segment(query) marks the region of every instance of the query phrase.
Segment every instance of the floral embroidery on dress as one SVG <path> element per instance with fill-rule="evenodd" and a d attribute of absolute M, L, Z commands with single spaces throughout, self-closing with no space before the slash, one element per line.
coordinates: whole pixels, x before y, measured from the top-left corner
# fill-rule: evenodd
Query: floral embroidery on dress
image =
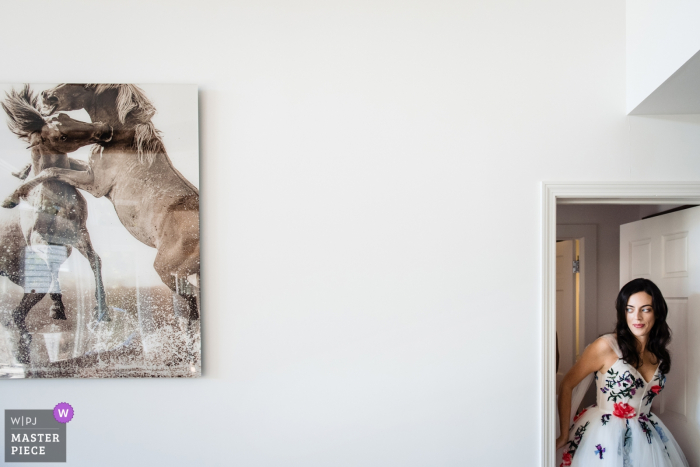
<path fill-rule="evenodd" d="M 605 382 L 606 386 L 600 389 L 604 394 L 610 392 L 607 400 L 618 401 L 618 399 L 631 398 L 636 394 L 636 389 L 645 387 L 644 381 L 640 378 L 635 379 L 629 371 L 626 371 L 620 375 L 619 371 L 614 371 L 611 367 L 607 372 L 607 376 Z"/>
<path fill-rule="evenodd" d="M 663 443 L 667 443 L 669 440 L 664 431 L 659 425 L 658 422 L 653 421 L 653 414 L 649 414 L 648 418 L 647 418 L 649 422 L 653 426 Z"/>
<path fill-rule="evenodd" d="M 569 466 L 580 444 L 584 434 L 590 422 L 587 422 L 583 425 L 578 427 L 574 434 L 573 440 L 568 441 L 569 449 L 563 453 L 562 458 L 563 461 L 561 465 L 565 466 Z"/>
<path fill-rule="evenodd" d="M 588 408 L 585 408 L 579 412 L 574 418 L 573 420 L 574 422 L 578 421 L 578 420 L 582 415 L 586 413 L 587 409 Z"/>
<path fill-rule="evenodd" d="M 650 405 L 655 397 L 663 390 L 665 383 L 666 378 L 664 374 L 658 373 L 651 382 L 658 381 L 658 384 L 652 386 L 643 399 L 645 401 L 645 405 Z"/>
<path fill-rule="evenodd" d="M 614 404 L 613 416 L 614 415 L 619 418 L 628 419 L 635 417 L 636 413 L 633 407 L 628 404 L 623 402 L 619 402 Z"/>
<path fill-rule="evenodd" d="M 661 391 L 665 386 L 666 379 L 666 375 L 662 373 L 659 372 L 654 378 L 652 381 L 658 381 L 659 386 Z"/>
<path fill-rule="evenodd" d="M 638 420 L 639 423 L 646 437 L 649 444 L 651 444 L 651 430 L 647 424 L 647 422 L 651 422 L 650 421 L 646 415 L 647 414 L 640 414 Z"/>
<path fill-rule="evenodd" d="M 624 440 L 622 449 L 623 459 L 623 467 L 632 467 L 632 464 L 630 455 L 632 439 L 631 434 L 631 430 L 629 424 L 629 418 L 626 422 L 626 428 L 624 436 Z"/>
<path fill-rule="evenodd" d="M 603 453 L 605 452 L 605 448 L 600 445 L 602 444 L 597 444 L 599 445 L 596 445 L 595 455 L 599 455 L 599 457 L 602 461 L 603 457 Z"/>
<path fill-rule="evenodd" d="M 610 421 L 611 415 L 612 414 L 604 414 L 601 418 L 602 425 L 604 426 Z"/>
<path fill-rule="evenodd" d="M 647 405 L 651 404 L 655 396 L 659 394 L 662 388 L 658 385 L 653 385 L 644 397 L 643 400 L 645 401 L 645 405 Z"/>

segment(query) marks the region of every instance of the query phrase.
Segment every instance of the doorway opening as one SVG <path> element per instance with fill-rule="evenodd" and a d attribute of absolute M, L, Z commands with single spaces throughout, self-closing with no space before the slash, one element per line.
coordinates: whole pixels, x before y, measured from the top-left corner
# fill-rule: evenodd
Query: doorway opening
<path fill-rule="evenodd" d="M 586 345 L 603 333 L 608 332 L 614 327 L 614 313 L 607 315 L 612 315 L 612 323 L 607 323 L 608 317 L 601 319 L 601 306 L 610 293 L 607 286 L 615 290 L 608 306 L 613 309 L 612 303 L 619 289 L 619 240 L 617 254 L 604 253 L 598 223 L 588 221 L 583 217 L 571 217 L 571 213 L 593 209 L 590 205 L 597 205 L 604 210 L 621 209 L 633 214 L 627 222 L 632 222 L 671 209 L 687 205 L 700 205 L 700 183 L 681 182 L 677 183 L 624 183 L 543 183 L 543 287 L 542 291 L 543 325 L 542 357 L 543 361 L 542 387 L 543 407 L 543 465 L 549 467 L 556 465 L 555 453 L 557 372 L 556 367 L 557 293 L 557 240 L 579 240 L 579 260 L 587 268 L 578 280 L 584 283 L 584 287 L 579 287 L 579 314 L 571 317 L 567 334 L 569 341 L 567 348 L 573 362 L 583 351 Z M 610 269 L 596 262 L 606 263 L 610 260 L 616 262 L 617 267 Z M 590 239 L 594 239 L 596 255 L 588 255 L 586 251 L 594 249 Z M 594 269 L 597 277 L 594 281 L 590 276 Z M 560 372 L 565 374 L 565 369 L 560 367 Z M 576 352 L 576 340 L 578 340 L 578 352 Z M 590 256 L 594 257 L 594 268 Z M 587 229 L 586 235 L 580 233 Z"/>
<path fill-rule="evenodd" d="M 613 204 L 557 204 L 556 265 L 556 319 L 558 352 L 560 356 L 557 368 L 557 391 L 565 375 L 578 360 L 586 347 L 598 337 L 614 330 L 615 319 L 614 302 L 620 287 L 620 226 L 630 223 L 693 207 L 693 205 L 682 206 L 661 204 L 647 205 Z M 595 404 L 595 386 L 591 384 L 578 409 Z"/>

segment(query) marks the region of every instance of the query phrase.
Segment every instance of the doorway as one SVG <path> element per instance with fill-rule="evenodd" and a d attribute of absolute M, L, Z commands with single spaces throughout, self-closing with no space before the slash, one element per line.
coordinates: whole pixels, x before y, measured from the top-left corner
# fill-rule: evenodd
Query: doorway
<path fill-rule="evenodd" d="M 557 209 L 557 310 L 556 323 L 560 358 L 557 373 L 557 390 L 565 375 L 581 355 L 587 346 L 601 335 L 612 331 L 615 323 L 614 302 L 620 287 L 620 226 L 666 212 L 677 205 L 585 204 L 558 204 Z M 578 409 L 592 405 L 596 399 L 595 386 L 591 384 Z"/>
<path fill-rule="evenodd" d="M 622 183 L 543 183 L 543 223 L 542 238 L 543 258 L 542 305 L 543 309 L 542 374 L 543 431 L 542 446 L 543 450 L 542 465 L 548 467 L 556 465 L 554 445 L 556 429 L 556 383 L 555 350 L 556 312 L 556 251 L 557 229 L 557 205 L 579 205 L 602 204 L 637 205 L 673 205 L 700 204 L 700 183 L 681 182 L 673 183 L 648 182 L 643 183 L 620 182 Z M 598 328 L 592 326 L 589 319 L 585 330 Z"/>

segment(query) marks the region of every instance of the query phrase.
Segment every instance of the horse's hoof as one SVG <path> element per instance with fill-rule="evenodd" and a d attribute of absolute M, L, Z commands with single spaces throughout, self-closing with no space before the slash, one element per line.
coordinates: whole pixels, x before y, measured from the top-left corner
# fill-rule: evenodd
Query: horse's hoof
<path fill-rule="evenodd" d="M 11 196 L 7 198 L 6 198 L 2 204 L 2 207 L 10 209 L 16 207 L 19 203 L 19 199 Z"/>

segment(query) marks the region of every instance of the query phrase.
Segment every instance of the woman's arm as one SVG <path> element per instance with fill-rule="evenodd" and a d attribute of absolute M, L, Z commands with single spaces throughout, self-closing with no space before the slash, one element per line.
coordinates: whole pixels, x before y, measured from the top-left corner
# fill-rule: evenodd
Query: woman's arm
<path fill-rule="evenodd" d="M 573 388 L 577 386 L 586 376 L 593 372 L 602 370 L 605 367 L 614 362 L 617 358 L 612 349 L 604 339 L 599 338 L 586 348 L 578 362 L 569 370 L 562 382 L 559 393 L 558 408 L 560 423 L 560 436 L 557 440 L 556 447 L 558 449 L 566 444 L 568 439 L 569 425 L 571 414 L 571 400 Z"/>

